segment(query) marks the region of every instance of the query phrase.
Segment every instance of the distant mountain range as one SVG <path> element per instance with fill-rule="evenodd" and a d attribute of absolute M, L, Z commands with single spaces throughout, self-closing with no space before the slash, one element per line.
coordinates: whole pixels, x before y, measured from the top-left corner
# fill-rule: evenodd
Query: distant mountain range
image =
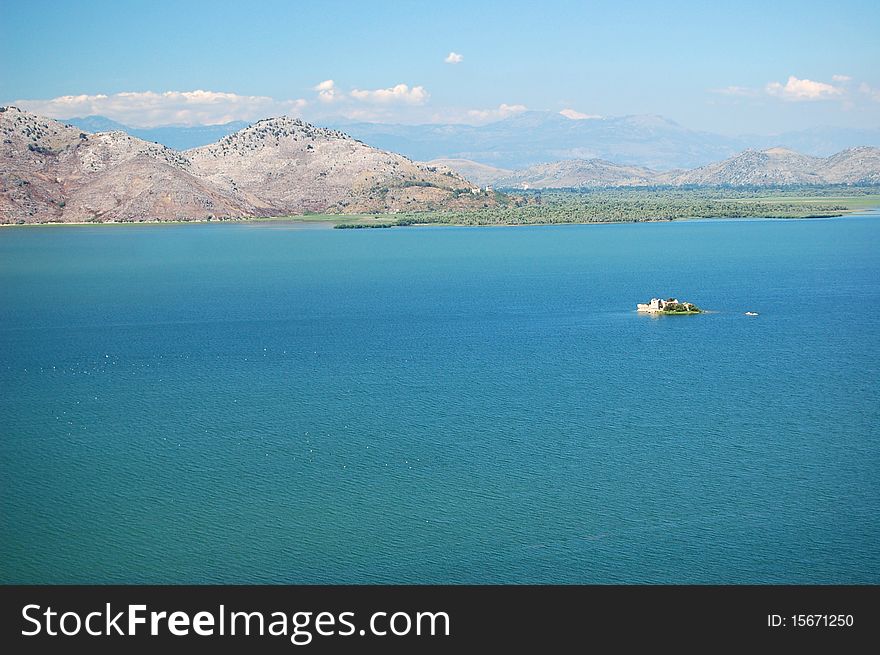
<path fill-rule="evenodd" d="M 87 117 L 66 119 L 60 122 L 69 124 L 91 133 L 121 131 L 145 141 L 159 143 L 172 149 L 181 151 L 209 144 L 249 126 L 247 122 L 235 121 L 217 125 L 181 126 L 169 126 L 150 128 L 135 128 L 124 125 L 105 117 L 92 115 Z"/>
<path fill-rule="evenodd" d="M 581 160 L 567 160 L 532 166 L 518 171 L 498 171 L 494 176 L 486 173 L 482 179 L 484 184 L 492 184 L 500 189 L 511 188 L 526 189 L 619 187 L 630 186 L 768 186 L 846 184 L 872 185 L 880 184 L 880 147 L 862 147 L 847 149 L 826 158 L 804 155 L 788 149 L 775 147 L 761 151 L 747 150 L 725 160 L 690 170 L 656 171 L 644 167 L 628 166 L 597 159 Z M 443 160 L 467 177 L 470 167 L 468 163 L 458 160 Z"/>
<path fill-rule="evenodd" d="M 645 167 L 661 171 L 698 167 L 724 159 L 744 150 L 783 147 L 814 156 L 825 157 L 845 149 L 861 146 L 880 146 L 880 129 L 817 128 L 769 136 L 750 135 L 733 137 L 689 129 L 660 116 L 644 115 L 574 120 L 552 112 L 524 112 L 500 121 L 481 126 L 455 125 L 389 125 L 366 123 L 339 124 L 334 126 L 373 146 L 400 152 L 417 160 L 464 159 L 502 169 L 518 169 L 553 161 L 601 159 L 623 165 Z"/>
<path fill-rule="evenodd" d="M 314 212 L 354 213 L 449 208 L 464 209 L 494 205 L 495 194 L 473 192 L 472 184 L 447 168 L 416 163 L 402 156 L 372 148 L 340 132 L 289 118 L 265 119 L 211 144 L 182 152 L 117 131 L 94 133 L 13 108 L 0 106 L 0 223 L 166 220 L 276 216 Z"/>
<path fill-rule="evenodd" d="M 567 159 L 605 159 L 623 164 L 645 166 L 657 169 L 692 167 L 721 159 L 737 151 L 736 141 L 714 134 L 690 130 L 660 116 L 631 116 L 612 118 L 573 120 L 553 112 L 525 112 L 482 126 L 458 125 L 390 125 L 366 123 L 338 124 L 339 128 L 376 147 L 404 153 L 417 160 L 464 159 L 499 168 L 516 169 L 542 163 Z"/>
<path fill-rule="evenodd" d="M 827 157 L 810 156 L 780 147 L 745 151 L 717 162 L 686 170 L 665 170 L 595 158 L 566 159 L 512 170 L 460 158 L 418 163 L 398 154 L 372 147 L 338 130 L 317 127 L 296 119 L 284 117 L 262 120 L 209 144 L 181 152 L 118 130 L 94 133 L 10 107 L 1 107 L 0 116 L 0 222 L 179 220 L 290 215 L 311 212 L 351 213 L 488 208 L 499 202 L 494 193 L 475 188 L 471 180 L 504 188 L 541 188 L 711 185 L 880 184 L 880 148 L 865 146 L 847 149 Z M 666 121 L 627 121 L 657 131 L 659 145 L 673 131 Z M 543 125 L 543 116 L 516 116 L 523 133 L 530 119 Z M 113 127 L 92 118 L 92 127 Z"/>
<path fill-rule="evenodd" d="M 641 115 L 573 120 L 554 112 L 528 111 L 482 126 L 455 124 L 404 125 L 335 121 L 328 126 L 342 131 L 374 147 L 402 154 L 416 161 L 444 159 L 466 160 L 496 168 L 512 170 L 561 160 L 600 159 L 662 171 L 697 167 L 721 160 L 744 150 L 783 147 L 814 156 L 824 157 L 848 148 L 860 146 L 880 146 L 880 129 L 858 129 L 823 127 L 768 136 L 749 135 L 733 137 L 689 129 L 661 116 Z M 183 127 L 130 128 L 100 116 L 88 116 L 64 121 L 91 132 L 120 130 L 147 141 L 156 141 L 178 151 L 209 144 L 246 126 L 242 121 L 212 126 Z"/>

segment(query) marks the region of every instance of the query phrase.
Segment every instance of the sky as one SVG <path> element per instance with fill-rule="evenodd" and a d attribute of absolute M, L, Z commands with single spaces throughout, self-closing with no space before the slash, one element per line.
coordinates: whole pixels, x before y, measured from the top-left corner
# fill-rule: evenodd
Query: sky
<path fill-rule="evenodd" d="M 560 112 L 573 120 L 636 114 L 660 114 L 690 128 L 729 134 L 765 134 L 822 126 L 880 128 L 880 3 L 863 1 L 616 2 L 521 1 L 487 2 L 342 1 L 106 0 L 82 1 L 0 0 L 0 101 L 58 119 L 97 114 L 134 126 L 213 124 L 288 114 L 316 122 L 485 123 L 528 110 Z"/>

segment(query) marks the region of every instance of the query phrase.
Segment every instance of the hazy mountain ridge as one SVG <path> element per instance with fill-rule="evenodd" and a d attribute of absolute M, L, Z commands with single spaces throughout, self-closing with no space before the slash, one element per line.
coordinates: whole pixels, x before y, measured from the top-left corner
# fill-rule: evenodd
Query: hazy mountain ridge
<path fill-rule="evenodd" d="M 358 138 L 377 147 L 392 149 L 418 160 L 447 159 L 466 159 L 499 168 L 516 169 L 563 159 L 606 159 L 629 165 L 645 166 L 657 169 L 691 167 L 719 159 L 736 151 L 735 141 L 721 136 L 687 129 L 670 120 L 657 116 L 630 116 L 573 120 L 552 112 L 533 112 L 529 111 L 483 126 L 457 125 L 386 125 L 366 123 L 341 124 L 337 126 Z"/>
<path fill-rule="evenodd" d="M 589 188 L 637 186 L 774 186 L 840 184 L 880 184 L 880 148 L 860 147 L 842 151 L 826 158 L 808 156 L 783 148 L 772 148 L 761 151 L 747 150 L 725 160 L 690 170 L 661 172 L 641 167 L 626 166 L 598 159 L 582 160 L 567 160 L 537 165 L 488 180 L 499 188 Z"/>
<path fill-rule="evenodd" d="M 555 112 L 527 111 L 485 125 L 443 124 L 406 125 L 355 122 L 339 119 L 330 121 L 331 125 L 372 146 L 401 154 L 417 161 L 457 159 L 508 170 L 521 169 L 537 164 L 576 159 L 602 159 L 624 165 L 640 166 L 662 171 L 699 167 L 719 161 L 748 149 L 760 150 L 779 146 L 812 156 L 825 157 L 845 149 L 861 146 L 880 146 L 880 129 L 837 128 L 824 126 L 772 135 L 751 135 L 729 136 L 687 128 L 669 119 L 655 115 L 636 115 L 572 120 Z M 118 130 L 180 150 L 206 145 L 247 126 L 243 121 L 220 125 L 185 127 L 130 128 L 99 115 L 65 120 L 90 132 Z M 478 172 L 474 182 L 485 183 Z"/>
<path fill-rule="evenodd" d="M 93 116 L 68 118 L 61 121 L 92 133 L 112 131 L 122 131 L 146 141 L 157 142 L 175 150 L 186 150 L 215 142 L 228 135 L 247 127 L 251 124 L 243 121 L 234 121 L 222 124 L 214 125 L 180 126 L 164 126 L 149 128 L 138 128 L 130 127 L 102 116 Z"/>
<path fill-rule="evenodd" d="M 659 174 L 647 168 L 621 165 L 598 159 L 567 160 L 533 166 L 521 171 L 514 171 L 491 182 L 500 188 L 524 187 L 533 188 L 563 188 L 586 187 L 627 186 L 644 186 L 653 184 Z"/>
<path fill-rule="evenodd" d="M 449 169 L 415 163 L 402 156 L 376 150 L 340 132 L 317 127 L 289 118 L 267 119 L 203 148 L 180 152 L 118 131 L 94 134 L 8 106 L 0 111 L 0 222 L 180 220 L 266 216 L 325 211 L 344 213 L 493 206 L 495 196 L 471 193 L 472 184 Z"/>
<path fill-rule="evenodd" d="M 728 136 L 690 129 L 661 116 L 640 115 L 572 120 L 553 112 L 525 112 L 482 126 L 458 125 L 395 125 L 364 123 L 337 123 L 337 127 L 372 145 L 396 151 L 418 160 L 449 159 L 465 159 L 494 167 L 519 170 L 537 164 L 576 159 L 598 159 L 661 171 L 696 168 L 722 160 L 748 149 L 765 149 L 780 146 L 813 156 L 826 157 L 845 149 L 863 146 L 880 146 L 880 129 L 862 129 L 822 127 L 772 135 Z"/>

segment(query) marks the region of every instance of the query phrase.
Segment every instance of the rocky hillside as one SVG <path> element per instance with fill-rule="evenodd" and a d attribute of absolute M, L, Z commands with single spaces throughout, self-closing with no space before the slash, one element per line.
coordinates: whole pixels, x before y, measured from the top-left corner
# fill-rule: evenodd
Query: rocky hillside
<path fill-rule="evenodd" d="M 172 220 L 196 220 L 296 214 L 311 211 L 343 213 L 480 207 L 495 204 L 494 194 L 472 194 L 470 182 L 448 168 L 417 164 L 401 156 L 371 148 L 339 132 L 317 128 L 297 120 L 281 118 L 262 121 L 211 145 L 182 153 L 117 131 L 94 134 L 11 107 L 0 108 L 0 219 L 1 223 Z"/>
<path fill-rule="evenodd" d="M 339 131 L 315 127 L 298 119 L 274 118 L 256 123 L 213 144 L 185 152 L 198 174 L 223 190 L 246 198 L 272 215 L 311 211 L 348 213 L 398 211 L 477 206 L 477 197 L 469 191 L 473 185 L 449 168 L 418 164 L 400 155 L 372 148 Z"/>
<path fill-rule="evenodd" d="M 874 147 L 859 147 L 845 150 L 829 157 L 824 159 L 819 172 L 825 180 L 830 183 L 857 184 L 880 184 L 880 148 Z"/>
<path fill-rule="evenodd" d="M 570 160 L 536 165 L 520 171 L 515 171 L 494 181 L 497 186 L 507 188 L 556 188 L 642 186 L 652 184 L 658 173 L 646 168 L 620 165 L 598 159 Z"/>
<path fill-rule="evenodd" d="M 784 148 L 772 148 L 764 151 L 748 150 L 729 159 L 692 170 L 671 178 L 671 183 L 679 185 L 703 185 L 766 186 L 801 184 L 821 184 L 827 182 L 819 172 L 823 162 L 821 158 L 806 156 Z"/>
<path fill-rule="evenodd" d="M 202 219 L 210 215 L 237 217 L 252 215 L 254 208 L 244 201 L 213 187 L 210 183 L 194 175 L 189 160 L 182 154 L 160 145 L 146 142 L 121 132 L 91 134 L 8 106 L 0 114 L 0 134 L 3 140 L 0 150 L 0 222 L 59 222 Z"/>

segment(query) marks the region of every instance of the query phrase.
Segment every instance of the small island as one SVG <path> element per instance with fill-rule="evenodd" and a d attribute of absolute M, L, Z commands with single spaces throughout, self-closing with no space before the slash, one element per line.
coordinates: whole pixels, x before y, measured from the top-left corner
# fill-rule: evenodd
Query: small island
<path fill-rule="evenodd" d="M 680 302 L 678 299 L 672 298 L 665 300 L 657 298 L 652 298 L 650 303 L 641 303 L 637 304 L 637 311 L 645 313 L 668 315 L 686 315 L 703 313 L 701 309 L 692 303 L 688 302 Z"/>

